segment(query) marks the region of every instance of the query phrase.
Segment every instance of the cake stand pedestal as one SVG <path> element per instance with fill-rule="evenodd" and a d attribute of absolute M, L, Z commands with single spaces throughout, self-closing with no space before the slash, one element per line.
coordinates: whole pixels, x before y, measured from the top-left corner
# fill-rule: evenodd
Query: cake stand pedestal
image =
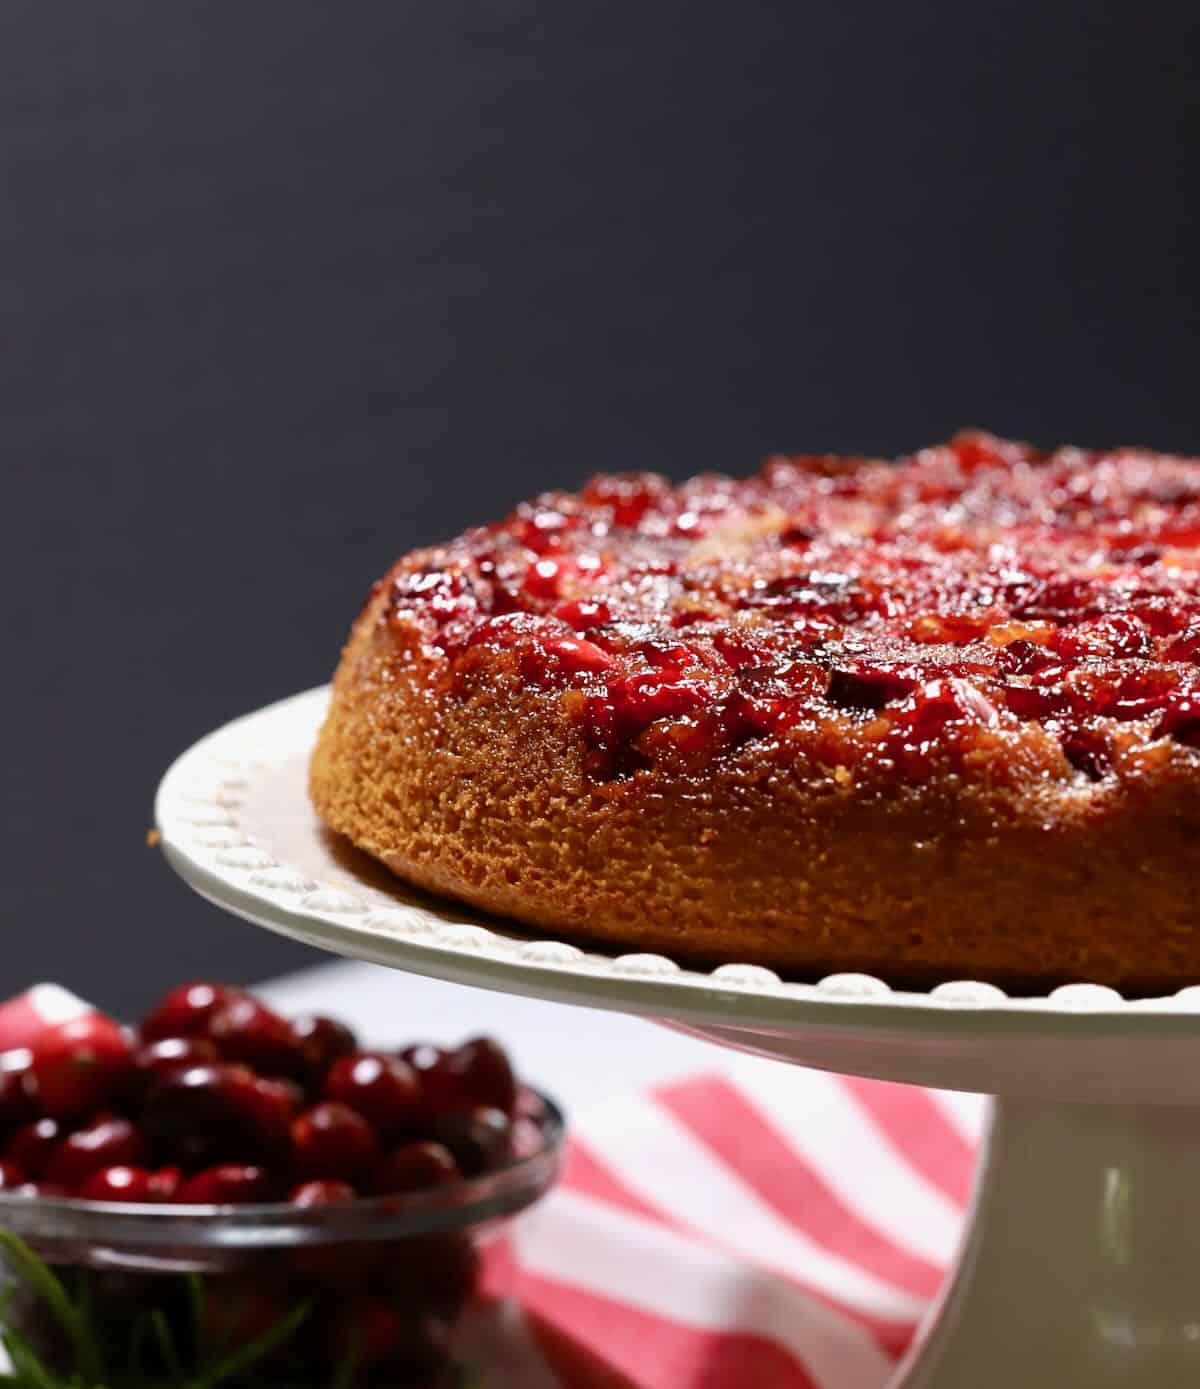
<path fill-rule="evenodd" d="M 701 974 L 658 955 L 605 956 L 559 940 L 530 940 L 479 914 L 413 893 L 322 830 L 307 804 L 304 767 L 327 696 L 318 689 L 241 719 L 196 744 L 172 766 L 160 787 L 155 814 L 168 860 L 202 895 L 252 922 L 335 952 L 450 981 L 642 1015 L 727 1046 L 819 1069 L 996 1095 L 964 1245 L 954 1272 L 893 1383 L 895 1389 L 1063 1389 L 1068 1386 L 1194 1389 L 1200 1385 L 1200 988 L 1153 1000 L 1126 1001 L 1111 990 L 1080 982 L 1041 998 L 1010 998 L 990 985 L 965 980 L 924 993 L 899 993 L 877 978 L 840 974 L 811 985 L 782 982 L 768 970 L 735 962 Z"/>

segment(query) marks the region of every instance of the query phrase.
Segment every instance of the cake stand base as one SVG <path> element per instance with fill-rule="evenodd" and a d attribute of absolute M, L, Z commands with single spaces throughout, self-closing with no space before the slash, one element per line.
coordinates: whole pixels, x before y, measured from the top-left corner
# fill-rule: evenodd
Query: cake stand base
<path fill-rule="evenodd" d="M 1200 1378 L 1200 1112 L 1192 1108 L 1090 1105 L 1001 1098 L 995 1102 L 973 1203 L 972 1219 L 956 1271 L 897 1377 L 896 1389 L 1061 1389 L 1065 1386 L 1154 1386 L 1159 1389 L 1196 1389 Z"/>

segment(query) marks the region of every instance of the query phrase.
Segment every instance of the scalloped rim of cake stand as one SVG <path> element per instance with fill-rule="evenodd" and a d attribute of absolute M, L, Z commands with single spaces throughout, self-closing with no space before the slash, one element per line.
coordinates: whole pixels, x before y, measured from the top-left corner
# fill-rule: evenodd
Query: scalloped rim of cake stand
<path fill-rule="evenodd" d="M 843 1030 L 921 1035 L 931 1044 L 1037 1035 L 1082 1043 L 1150 1038 L 1200 1039 L 1200 985 L 1161 998 L 1126 1000 L 1112 989 L 1080 981 L 1039 997 L 1010 997 L 991 984 L 967 980 L 944 984 L 927 993 L 893 990 L 884 980 L 864 975 L 833 975 L 814 983 L 789 982 L 756 965 L 732 961 L 708 972 L 690 969 L 660 954 L 604 954 L 563 939 L 536 938 L 458 903 L 417 893 L 322 829 L 309 804 L 304 780 L 308 756 L 328 700 L 327 686 L 290 697 L 235 720 L 198 741 L 172 764 L 159 786 L 154 812 L 162 846 L 171 865 L 201 894 L 245 919 L 333 952 L 468 984 L 577 1004 L 671 1019 L 688 1026 L 782 1035 Z"/>

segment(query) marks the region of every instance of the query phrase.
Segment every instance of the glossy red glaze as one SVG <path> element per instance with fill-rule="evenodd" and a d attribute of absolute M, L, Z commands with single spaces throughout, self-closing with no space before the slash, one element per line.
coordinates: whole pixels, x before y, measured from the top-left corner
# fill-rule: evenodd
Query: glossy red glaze
<path fill-rule="evenodd" d="M 1146 741 L 1186 726 L 1163 716 L 1170 697 L 1200 694 L 1200 461 L 1131 449 L 1042 451 L 972 431 L 894 462 L 804 456 L 772 459 L 757 476 L 738 481 L 710 475 L 676 486 L 650 474 L 594 478 L 577 496 L 554 492 L 522 505 L 506 520 L 399 563 L 388 581 L 388 621 L 399 640 L 420 643 L 434 658 L 430 674 L 463 693 L 485 668 L 556 698 L 587 744 L 584 769 L 594 779 L 628 777 L 659 764 L 694 772 L 759 740 L 782 760 L 792 739 L 810 758 L 820 729 L 831 729 L 831 761 L 920 781 L 948 761 L 968 770 L 970 748 L 983 738 L 1020 744 L 1022 723 L 1038 723 L 1062 743 L 1063 775 L 1108 776 L 1114 764 L 1113 731 L 1094 719 L 1133 723 Z M 939 681 L 956 683 L 958 712 L 946 717 L 946 701 L 913 694 Z"/>

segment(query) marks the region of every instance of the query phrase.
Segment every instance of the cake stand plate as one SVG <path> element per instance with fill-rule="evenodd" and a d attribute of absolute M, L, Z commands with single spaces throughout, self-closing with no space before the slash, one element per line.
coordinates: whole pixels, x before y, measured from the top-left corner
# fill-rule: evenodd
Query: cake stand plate
<path fill-rule="evenodd" d="M 249 921 L 327 950 L 465 984 L 644 1015 L 724 1045 L 826 1070 L 995 1095 L 967 1236 L 954 1274 L 895 1381 L 896 1389 L 1010 1389 L 1018 1374 L 1026 1389 L 1130 1385 L 1195 1389 L 1200 1380 L 1200 986 L 1158 999 L 1125 1001 L 1115 991 L 1081 981 L 1042 997 L 1015 998 L 988 984 L 960 980 L 921 994 L 891 989 L 883 979 L 840 974 L 812 983 L 783 982 L 770 970 L 734 961 L 705 972 L 655 954 L 599 954 L 569 940 L 536 938 L 466 907 L 415 892 L 321 827 L 306 799 L 306 764 L 328 693 L 315 689 L 242 718 L 198 742 L 174 763 L 160 785 L 155 815 L 167 859 L 200 894 Z"/>

